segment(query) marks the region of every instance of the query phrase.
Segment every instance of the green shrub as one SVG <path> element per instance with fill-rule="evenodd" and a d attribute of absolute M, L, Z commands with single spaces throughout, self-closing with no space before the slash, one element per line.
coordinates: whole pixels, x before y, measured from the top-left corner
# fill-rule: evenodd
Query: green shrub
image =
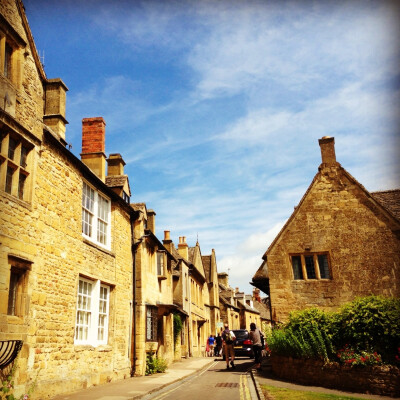
<path fill-rule="evenodd" d="M 289 317 L 289 322 L 282 326 L 273 329 L 267 333 L 267 342 L 272 354 L 276 354 L 301 358 L 312 358 L 343 361 L 344 359 L 353 360 L 350 364 L 355 365 L 377 364 L 383 361 L 389 363 L 399 362 L 400 349 L 400 299 L 386 298 L 379 296 L 370 296 L 363 298 L 359 298 L 350 303 L 345 305 L 337 312 L 327 312 L 314 308 L 292 312 Z"/>
<path fill-rule="evenodd" d="M 382 355 L 386 362 L 394 362 L 395 355 L 397 354 L 397 349 L 400 345 L 400 299 L 396 298 L 385 298 L 381 296 L 368 296 L 370 297 L 358 298 L 350 303 L 343 306 L 339 312 L 338 325 L 338 330 L 336 334 L 336 341 L 339 346 L 343 346 L 347 344 L 358 350 L 373 349 Z"/>
<path fill-rule="evenodd" d="M 182 330 L 183 326 L 183 324 L 180 315 L 176 314 L 173 314 L 173 328 L 174 342 L 174 346 L 176 345 L 177 341 L 178 338 Z"/>
<path fill-rule="evenodd" d="M 152 352 L 151 352 L 147 354 L 146 361 L 146 370 L 145 374 L 147 375 L 151 375 L 155 373 L 162 373 L 166 371 L 167 367 L 167 363 L 165 359 L 159 358 Z"/>

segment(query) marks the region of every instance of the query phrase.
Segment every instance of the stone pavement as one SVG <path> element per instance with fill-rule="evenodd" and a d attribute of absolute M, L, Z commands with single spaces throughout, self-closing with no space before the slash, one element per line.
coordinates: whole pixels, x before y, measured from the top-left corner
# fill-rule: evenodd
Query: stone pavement
<path fill-rule="evenodd" d="M 252 370 L 253 377 L 259 386 L 264 385 L 268 385 L 276 387 L 289 389 L 293 390 L 297 390 L 313 392 L 330 394 L 343 396 L 347 396 L 356 398 L 376 400 L 400 400 L 400 398 L 396 398 L 385 396 L 373 395 L 358 393 L 347 392 L 315 386 L 306 386 L 298 384 L 292 383 L 277 379 L 272 375 L 268 359 L 264 359 L 262 365 L 262 370 L 260 371 Z"/>
<path fill-rule="evenodd" d="M 139 399 L 150 393 L 157 391 L 173 383 L 183 379 L 210 365 L 214 362 L 214 358 L 190 358 L 180 361 L 172 363 L 168 368 L 165 373 L 161 373 L 148 376 L 134 377 L 84 389 L 70 394 L 60 395 L 52 398 L 52 400 L 128 400 Z"/>

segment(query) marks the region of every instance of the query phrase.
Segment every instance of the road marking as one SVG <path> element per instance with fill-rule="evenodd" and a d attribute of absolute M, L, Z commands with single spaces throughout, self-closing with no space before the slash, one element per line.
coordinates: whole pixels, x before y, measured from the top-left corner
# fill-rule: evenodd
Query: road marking
<path fill-rule="evenodd" d="M 248 384 L 248 379 L 247 374 L 241 374 L 240 377 L 240 400 L 251 400 L 251 396 L 250 391 Z"/>
<path fill-rule="evenodd" d="M 215 362 L 202 371 L 198 376 L 200 376 L 206 372 L 206 371 L 212 367 L 213 367 L 217 364 L 219 363 L 217 361 Z"/>

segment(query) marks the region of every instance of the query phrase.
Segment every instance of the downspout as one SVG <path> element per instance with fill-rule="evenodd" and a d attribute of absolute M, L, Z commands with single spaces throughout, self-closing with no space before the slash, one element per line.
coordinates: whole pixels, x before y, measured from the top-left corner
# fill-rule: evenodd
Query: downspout
<path fill-rule="evenodd" d="M 269 307 L 271 322 L 271 327 L 275 326 L 274 325 L 274 323 L 272 313 L 272 308 L 271 295 L 270 291 L 269 278 L 268 280 L 268 291 L 269 303 Z"/>
<path fill-rule="evenodd" d="M 133 356 L 131 364 L 131 377 L 135 376 L 136 370 L 136 302 L 136 255 L 137 245 L 133 243 L 132 247 L 133 259 L 133 274 L 132 272 L 133 285 L 133 329 L 132 327 L 133 333 Z"/>
<path fill-rule="evenodd" d="M 133 267 L 132 276 L 132 286 L 133 294 L 132 292 L 133 302 L 133 321 L 132 325 L 133 343 L 133 355 L 131 361 L 131 374 L 130 372 L 131 377 L 135 376 L 136 370 L 136 359 L 137 361 L 136 352 L 136 312 L 137 304 L 136 291 L 137 293 L 136 286 L 136 254 L 138 246 L 140 241 L 135 243 L 134 228 L 134 222 L 137 215 L 133 214 L 131 216 L 131 229 L 132 241 L 131 250 L 133 258 L 133 262 L 132 269 Z"/>

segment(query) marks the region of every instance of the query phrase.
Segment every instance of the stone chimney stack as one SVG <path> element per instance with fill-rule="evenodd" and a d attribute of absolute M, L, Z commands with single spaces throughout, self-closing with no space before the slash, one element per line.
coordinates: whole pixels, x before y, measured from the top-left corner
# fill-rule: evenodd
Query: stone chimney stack
<path fill-rule="evenodd" d="M 124 161 L 119 153 L 112 153 L 114 154 L 110 154 L 108 159 L 107 160 L 107 166 L 108 164 L 107 172 L 107 176 L 115 176 L 124 175 L 124 167 L 126 163 Z"/>
<path fill-rule="evenodd" d="M 156 233 L 155 228 L 156 228 L 155 223 L 155 218 L 156 214 L 154 210 L 150 209 L 148 210 L 147 211 L 147 228 L 152 231 L 152 232 L 155 236 Z"/>
<path fill-rule="evenodd" d="M 338 164 L 336 160 L 335 149 L 335 145 L 334 138 L 332 137 L 325 136 L 319 139 L 319 143 L 321 151 L 322 163 L 326 165 L 324 166 L 331 166 L 336 165 Z"/>
<path fill-rule="evenodd" d="M 96 117 L 94 118 L 84 118 L 82 121 L 82 148 L 81 159 L 104 183 L 105 179 L 105 167 L 106 163 L 105 146 L 105 129 L 106 123 L 102 117 Z"/>
<path fill-rule="evenodd" d="M 170 232 L 169 230 L 165 230 L 164 233 L 163 245 L 165 246 L 170 253 L 172 253 L 172 241 L 170 237 Z"/>
<path fill-rule="evenodd" d="M 66 144 L 65 137 L 66 125 L 69 122 L 65 119 L 66 105 L 66 93 L 69 89 L 59 77 L 55 79 L 48 79 L 45 84 L 45 110 L 43 118 L 45 124 L 51 128 L 54 132 L 58 134 L 62 141 Z"/>
<path fill-rule="evenodd" d="M 179 238 L 178 251 L 180 255 L 180 256 L 187 260 L 189 259 L 188 245 L 186 242 L 186 237 L 184 236 L 180 237 Z"/>
<path fill-rule="evenodd" d="M 224 272 L 220 272 L 222 273 L 218 273 L 218 282 L 225 286 L 227 288 L 229 288 L 229 277 L 228 273 Z"/>

